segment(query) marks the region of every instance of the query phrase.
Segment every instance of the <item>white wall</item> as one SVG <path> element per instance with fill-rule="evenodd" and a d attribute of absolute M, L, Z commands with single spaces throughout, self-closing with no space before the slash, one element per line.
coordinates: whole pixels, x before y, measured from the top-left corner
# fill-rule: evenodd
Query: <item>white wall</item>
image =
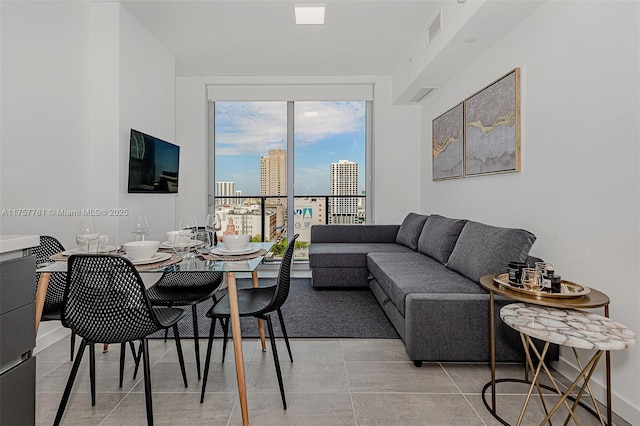
<path fill-rule="evenodd" d="M 1 49 L 2 59 L 1 82 L 0 171 L 0 209 L 30 208 L 43 210 L 43 216 L 0 216 L 0 232 L 4 234 L 53 234 L 59 237 L 65 245 L 75 245 L 75 233 L 79 218 L 55 216 L 48 209 L 77 209 L 89 207 L 89 181 L 83 180 L 92 171 L 85 161 L 89 154 L 89 51 L 89 5 L 84 3 L 61 3 L 1 2 Z"/>
<path fill-rule="evenodd" d="M 120 153 L 118 161 L 119 169 L 118 177 L 122 180 L 119 184 L 120 191 L 119 204 L 129 209 L 130 215 L 144 215 L 148 217 L 150 238 L 166 241 L 165 232 L 176 228 L 176 194 L 127 194 L 127 182 L 130 129 L 133 128 L 180 146 L 175 137 L 175 62 L 173 56 L 154 38 L 122 7 L 118 5 L 120 13 L 119 38 L 119 133 Z M 181 179 L 190 173 L 190 164 L 183 159 L 189 154 L 187 149 L 181 149 L 179 184 L 179 192 L 187 190 L 189 184 Z M 120 232 L 123 242 L 132 237 L 129 233 L 130 219 L 120 222 Z"/>
<path fill-rule="evenodd" d="M 476 220 L 501 226 L 524 227 L 539 237 L 531 252 L 556 265 L 556 270 L 565 278 L 598 289 L 609 295 L 611 316 L 640 334 L 638 303 L 640 299 L 640 232 L 639 127 L 639 6 L 637 2 L 547 2 L 476 61 L 453 77 L 445 86 L 432 93 L 423 107 L 422 162 L 422 211 Z M 514 67 L 521 67 L 522 172 L 433 182 L 431 178 L 431 120 Z M 632 424 L 640 424 L 640 344 L 631 349 L 612 353 L 614 410 Z M 561 368 L 568 372 L 568 365 L 575 364 L 569 351 L 563 350 Z M 604 376 L 601 368 L 594 380 L 603 384 Z M 525 198 L 534 199 L 533 205 L 525 206 Z"/>
<path fill-rule="evenodd" d="M 180 214 L 190 214 L 205 219 L 207 202 L 205 195 L 207 186 L 206 163 L 207 118 L 205 84 L 283 84 L 292 83 L 303 84 L 368 83 L 374 85 L 374 206 L 376 223 L 400 223 L 409 211 L 419 211 L 420 177 L 420 108 L 416 105 L 392 106 L 391 93 L 391 78 L 379 76 L 341 76 L 320 77 L 271 77 L 267 78 L 253 77 L 218 77 L 196 78 L 180 77 L 176 79 L 176 132 L 178 144 L 191 148 L 184 154 L 189 162 L 189 175 L 181 175 L 182 182 L 188 182 L 187 189 L 179 194 L 176 209 Z"/>

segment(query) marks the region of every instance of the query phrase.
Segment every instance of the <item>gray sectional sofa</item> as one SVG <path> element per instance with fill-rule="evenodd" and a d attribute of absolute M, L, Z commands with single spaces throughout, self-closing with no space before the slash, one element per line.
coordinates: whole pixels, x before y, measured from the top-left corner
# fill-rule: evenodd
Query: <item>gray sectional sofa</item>
<path fill-rule="evenodd" d="M 536 238 L 532 233 L 522 229 L 502 228 L 468 220 L 449 218 L 434 214 L 428 216 L 409 212 L 401 225 L 316 225 L 312 227 L 309 260 L 314 287 L 369 287 L 405 344 L 407 352 L 417 366 L 423 361 L 462 362 L 485 362 L 489 360 L 489 294 L 479 284 L 480 276 L 505 272 L 509 261 L 532 262 L 529 251 Z M 524 355 L 519 336 L 516 332 L 503 324 L 499 317 L 499 307 L 513 302 L 497 295 L 496 300 L 496 361 L 524 361 Z M 557 346 L 549 353 L 551 359 L 557 359 Z"/>

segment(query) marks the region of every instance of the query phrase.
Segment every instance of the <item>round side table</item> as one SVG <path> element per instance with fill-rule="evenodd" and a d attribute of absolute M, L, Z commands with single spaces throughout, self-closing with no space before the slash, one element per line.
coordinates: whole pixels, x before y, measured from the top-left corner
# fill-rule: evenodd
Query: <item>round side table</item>
<path fill-rule="evenodd" d="M 538 380 L 541 370 L 545 371 L 560 398 L 551 410 L 547 411 L 544 404 L 546 416 L 539 424 L 546 424 L 563 404 L 567 409 L 568 414 L 564 424 L 566 424 L 571 416 L 578 425 L 574 412 L 586 389 L 594 404 L 600 423 L 605 424 L 589 385 L 589 381 L 604 351 L 621 350 L 634 345 L 637 338 L 633 331 L 621 324 L 606 317 L 593 313 L 572 309 L 555 308 L 525 303 L 514 303 L 503 307 L 500 311 L 500 317 L 506 324 L 520 333 L 527 359 L 527 366 L 533 373 L 531 384 L 517 423 L 520 425 L 534 389 L 537 388 L 541 399 L 544 399 Z M 572 348 L 577 364 L 582 370 L 564 393 L 561 389 L 543 360 L 551 343 Z M 589 361 L 583 364 L 576 349 L 595 350 Z M 545 342 L 543 350 L 539 353 L 531 338 L 536 338 Z M 583 384 L 574 399 L 569 397 L 581 381 Z M 572 399 L 572 406 L 566 399 Z M 535 354 L 536 361 L 530 354 Z"/>
<path fill-rule="evenodd" d="M 525 380 L 509 379 L 496 379 L 495 338 L 495 295 L 501 296 L 515 301 L 550 307 L 566 309 L 584 309 L 603 308 L 605 317 L 609 317 L 609 306 L 610 300 L 607 295 L 595 289 L 591 288 L 589 293 L 575 298 L 559 298 L 547 297 L 542 294 L 536 295 L 527 294 L 515 291 L 506 286 L 499 284 L 495 281 L 496 274 L 489 274 L 480 278 L 480 285 L 489 292 L 489 324 L 491 380 L 482 388 L 482 398 L 485 406 L 495 419 L 508 426 L 510 424 L 500 417 L 497 411 L 496 390 L 496 382 L 521 382 L 529 384 L 527 368 L 525 371 Z M 612 426 L 611 376 L 610 371 L 610 351 L 605 352 L 606 388 L 607 426 Z M 486 393 L 489 388 L 491 392 L 491 402 L 487 402 Z"/>

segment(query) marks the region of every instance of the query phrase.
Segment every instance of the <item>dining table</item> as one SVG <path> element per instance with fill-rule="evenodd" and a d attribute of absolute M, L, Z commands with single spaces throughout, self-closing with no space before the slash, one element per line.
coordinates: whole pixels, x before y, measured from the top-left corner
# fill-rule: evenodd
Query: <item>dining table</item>
<path fill-rule="evenodd" d="M 259 286 L 257 269 L 265 260 L 274 243 L 270 242 L 250 243 L 249 248 L 236 254 L 227 250 L 220 244 L 209 251 L 197 250 L 186 258 L 174 253 L 171 247 L 162 247 L 158 254 L 158 261 L 149 263 L 132 261 L 139 273 L 152 273 L 177 272 L 186 274 L 196 272 L 222 272 L 226 274 L 230 306 L 232 333 L 239 398 L 242 416 L 243 425 L 248 425 L 249 421 L 244 360 L 242 350 L 242 341 L 237 291 L 236 273 L 247 273 L 251 275 L 253 287 Z M 36 334 L 39 325 L 50 275 L 54 273 L 68 273 L 66 258 L 75 252 L 71 250 L 51 256 L 51 261 L 37 265 L 37 270 L 40 274 L 36 295 Z M 259 329 L 262 351 L 266 351 L 266 345 L 263 322 L 259 319 Z"/>

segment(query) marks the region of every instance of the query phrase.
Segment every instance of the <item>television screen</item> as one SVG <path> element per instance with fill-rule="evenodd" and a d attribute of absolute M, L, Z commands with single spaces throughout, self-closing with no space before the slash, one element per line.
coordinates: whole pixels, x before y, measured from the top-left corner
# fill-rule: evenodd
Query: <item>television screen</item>
<path fill-rule="evenodd" d="M 178 175 L 180 147 L 131 128 L 128 185 L 128 193 L 178 193 Z"/>

